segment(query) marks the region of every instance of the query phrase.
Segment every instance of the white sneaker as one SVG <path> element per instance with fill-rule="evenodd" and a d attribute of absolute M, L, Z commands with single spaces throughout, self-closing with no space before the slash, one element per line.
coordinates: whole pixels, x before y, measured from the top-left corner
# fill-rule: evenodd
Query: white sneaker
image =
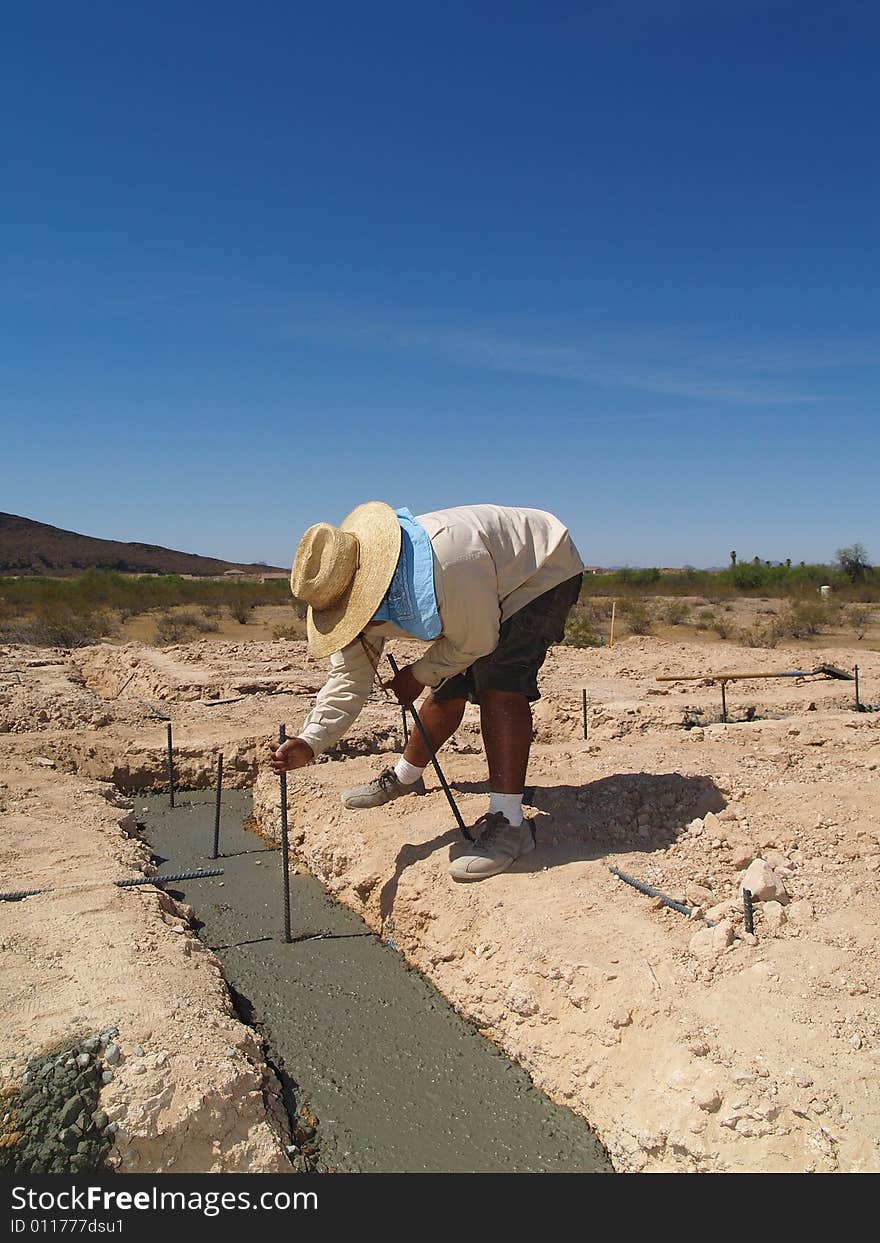
<path fill-rule="evenodd" d="M 524 820 L 520 826 L 512 826 L 502 812 L 487 813 L 478 819 L 472 828 L 479 831 L 475 841 L 450 865 L 449 873 L 456 881 L 478 881 L 495 875 L 507 869 L 518 858 L 533 851 L 536 845 L 534 827 L 530 821 Z"/>
<path fill-rule="evenodd" d="M 370 782 L 343 792 L 342 799 L 344 806 L 351 809 L 370 808 L 379 806 L 405 795 L 413 793 L 425 793 L 424 780 L 420 776 L 415 783 L 405 785 L 401 783 L 392 767 L 388 767 Z"/>

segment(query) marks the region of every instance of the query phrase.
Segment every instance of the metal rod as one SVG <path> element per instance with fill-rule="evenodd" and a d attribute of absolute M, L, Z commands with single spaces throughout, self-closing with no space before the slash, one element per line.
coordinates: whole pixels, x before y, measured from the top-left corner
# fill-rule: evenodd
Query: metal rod
<path fill-rule="evenodd" d="M 172 726 L 170 722 L 167 725 L 167 758 L 168 780 L 169 806 L 173 808 L 175 806 L 174 795 L 174 778 L 173 757 Z"/>
<path fill-rule="evenodd" d="M 855 708 L 857 712 L 861 710 L 859 691 L 859 666 L 855 664 L 854 669 L 855 693 Z"/>
<path fill-rule="evenodd" d="M 753 915 L 753 897 L 750 890 L 742 889 L 744 916 L 744 929 L 747 934 L 753 934 L 754 930 Z"/>
<path fill-rule="evenodd" d="M 414 705 L 410 705 L 410 711 L 431 759 L 434 768 L 454 815 L 460 831 L 468 841 L 474 841 L 473 837 L 466 826 L 438 762 L 436 754 L 418 713 Z M 395 676 L 399 673 L 399 669 L 393 656 L 388 653 L 388 659 Z"/>
<path fill-rule="evenodd" d="M 282 771 L 280 775 L 281 829 L 282 869 L 283 881 L 284 917 L 284 943 L 291 943 L 289 884 L 288 831 L 287 792 L 287 779 L 286 772 Z M 278 739 L 280 745 L 286 741 L 286 724 L 280 724 Z"/>
<path fill-rule="evenodd" d="M 662 682 L 688 680 L 712 681 L 749 680 L 763 678 L 771 678 L 788 677 L 799 678 L 816 676 L 820 674 L 835 677 L 843 676 L 846 680 L 850 680 L 849 676 L 839 672 L 832 666 L 820 666 L 812 670 L 777 671 L 773 672 L 761 671 L 714 674 L 682 675 L 656 675 L 655 680 Z"/>
<path fill-rule="evenodd" d="M 222 752 L 218 755 L 217 766 L 214 831 L 213 848 L 212 859 L 218 858 L 220 829 L 223 762 Z"/>
<path fill-rule="evenodd" d="M 401 710 L 402 714 L 402 718 L 404 742 L 404 746 L 406 746 L 408 742 L 409 736 L 406 713 L 406 709 L 402 707 Z"/>
<path fill-rule="evenodd" d="M 204 869 L 186 872 L 127 880 L 123 880 L 112 882 L 119 887 L 128 887 L 161 883 L 168 881 L 195 879 L 215 876 L 224 874 L 224 869 Z"/>
<path fill-rule="evenodd" d="M 584 740 L 587 740 L 588 734 L 587 700 L 587 694 L 586 689 L 583 689 L 582 694 L 583 718 L 583 734 Z"/>
<path fill-rule="evenodd" d="M 666 905 L 672 909 L 688 917 L 692 916 L 692 908 L 678 902 L 652 887 L 631 877 L 615 868 L 610 866 L 609 870 L 616 876 L 646 895 L 658 898 Z"/>
<path fill-rule="evenodd" d="M 726 681 L 722 679 L 721 684 L 722 706 L 722 721 L 727 722 L 726 688 Z"/>
<path fill-rule="evenodd" d="M 616 599 L 612 601 L 611 623 L 610 628 L 609 647 L 614 647 L 614 631 L 616 607 Z"/>
<path fill-rule="evenodd" d="M 110 881 L 103 880 L 80 882 L 71 885 L 0 893 L 0 901 L 12 901 L 39 894 L 67 891 L 109 884 L 122 888 L 128 888 L 143 885 L 155 885 L 170 881 L 194 879 L 223 875 L 223 869 L 205 869 L 179 873 Z"/>

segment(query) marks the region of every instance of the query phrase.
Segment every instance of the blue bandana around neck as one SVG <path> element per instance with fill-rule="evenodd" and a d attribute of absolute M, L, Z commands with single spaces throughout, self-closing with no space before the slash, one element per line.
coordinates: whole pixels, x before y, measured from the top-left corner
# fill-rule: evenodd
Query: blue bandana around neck
<path fill-rule="evenodd" d="M 438 612 L 434 585 L 432 545 L 426 531 L 415 519 L 409 509 L 403 507 L 395 511 L 401 527 L 401 549 L 392 582 L 372 620 L 387 621 L 415 638 L 430 640 L 439 636 L 442 628 Z"/>

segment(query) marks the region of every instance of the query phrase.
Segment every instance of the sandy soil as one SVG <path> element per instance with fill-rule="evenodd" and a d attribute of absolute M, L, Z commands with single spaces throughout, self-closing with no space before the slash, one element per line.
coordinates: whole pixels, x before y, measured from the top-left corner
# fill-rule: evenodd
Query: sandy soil
<path fill-rule="evenodd" d="M 371 776 L 400 750 L 401 712 L 376 692 L 349 738 L 329 757 L 289 779 L 291 837 L 305 864 L 399 949 L 549 1094 L 589 1119 L 620 1171 L 878 1171 L 880 1023 L 876 912 L 880 871 L 880 712 L 854 712 L 852 683 L 816 676 L 729 683 L 730 724 L 721 724 L 717 683 L 656 681 L 657 675 L 860 666 L 862 701 L 880 704 L 880 656 L 853 639 L 851 647 L 808 645 L 773 651 L 632 636 L 609 649 L 553 649 L 543 672 L 529 780 L 540 848 L 507 873 L 477 885 L 456 886 L 445 872 L 459 837 L 439 784 L 428 772 L 429 794 L 365 813 L 342 809 L 340 791 Z M 145 856 L 108 781 L 134 792 L 164 782 L 165 715 L 173 718 L 178 773 L 185 783 L 209 784 L 219 748 L 230 784 L 252 785 L 262 829 L 277 833 L 279 783 L 263 767 L 264 742 L 283 720 L 293 733 L 323 676 L 298 642 L 199 642 L 166 649 L 107 645 L 71 652 L 0 647 L 0 747 L 4 890 L 142 871 Z M 0 904 L 0 975 L 13 1017 L 0 1038 L 7 1074 L 16 1074 L 26 1054 L 75 1029 L 118 1023 L 124 1061 L 101 1101 L 121 1121 L 113 1156 L 120 1169 L 284 1169 L 271 1085 L 257 1042 L 233 1015 L 217 964 L 156 891 L 121 891 L 104 887 Z M 471 710 L 441 760 L 467 820 L 484 811 L 485 770 L 476 711 Z M 756 859 L 766 864 L 751 938 L 743 930 L 740 885 Z M 689 919 L 613 877 L 611 865 L 703 913 Z M 589 695 L 589 738 L 582 738 L 581 689 Z"/>

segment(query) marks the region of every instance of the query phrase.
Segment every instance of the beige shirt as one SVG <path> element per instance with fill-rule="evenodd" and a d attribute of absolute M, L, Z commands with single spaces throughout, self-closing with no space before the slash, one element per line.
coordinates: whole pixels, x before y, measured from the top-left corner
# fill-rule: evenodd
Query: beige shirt
<path fill-rule="evenodd" d="M 539 510 L 487 505 L 457 507 L 416 516 L 431 540 L 434 562 L 434 585 L 442 631 L 411 669 L 417 681 L 434 688 L 496 649 L 501 623 L 540 595 L 582 571 L 584 566 L 565 526 L 552 514 Z M 299 735 L 318 755 L 339 740 L 356 720 L 371 691 L 376 673 L 359 638 L 330 658 L 330 672 Z M 387 621 L 369 630 L 368 643 L 378 661 L 386 638 L 412 638 Z"/>

